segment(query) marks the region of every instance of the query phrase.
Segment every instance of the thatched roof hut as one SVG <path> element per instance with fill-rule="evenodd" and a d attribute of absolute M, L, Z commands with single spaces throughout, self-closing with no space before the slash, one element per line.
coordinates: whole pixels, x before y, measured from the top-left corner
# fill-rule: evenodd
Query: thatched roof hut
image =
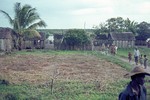
<path fill-rule="evenodd" d="M 135 37 L 133 33 L 131 32 L 119 32 L 121 33 L 115 32 L 111 32 L 109 35 L 112 40 L 117 41 L 121 40 L 122 41 L 130 41 L 135 40 Z"/>
<path fill-rule="evenodd" d="M 108 39 L 112 41 L 112 44 L 117 46 L 118 47 L 124 48 L 129 47 L 134 47 L 135 43 L 135 37 L 133 33 L 131 32 L 119 32 L 121 33 L 117 32 L 112 32 L 108 35 Z"/>
<path fill-rule="evenodd" d="M 14 30 L 10 28 L 6 28 L 0 27 L 0 50 L 3 51 L 11 51 L 14 45 L 14 42 L 17 36 L 17 34 Z"/>

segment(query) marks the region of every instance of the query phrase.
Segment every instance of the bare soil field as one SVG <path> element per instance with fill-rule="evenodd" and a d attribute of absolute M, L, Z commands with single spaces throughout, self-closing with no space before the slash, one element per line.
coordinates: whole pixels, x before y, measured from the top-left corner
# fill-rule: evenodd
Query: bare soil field
<path fill-rule="evenodd" d="M 33 54 L 35 55 L 20 55 L 8 56 L 0 57 L 0 78 L 8 80 L 9 82 L 13 84 L 17 84 L 25 82 L 25 83 L 40 84 L 50 81 L 53 78 L 59 80 L 71 80 L 87 82 L 91 82 L 98 81 L 102 84 L 106 84 L 108 82 L 113 82 L 123 78 L 123 75 L 127 73 L 127 71 L 119 66 L 110 62 L 100 59 L 94 56 L 77 54 L 78 55 L 73 54 L 65 55 L 47 55 L 45 54 L 41 55 L 37 55 Z"/>

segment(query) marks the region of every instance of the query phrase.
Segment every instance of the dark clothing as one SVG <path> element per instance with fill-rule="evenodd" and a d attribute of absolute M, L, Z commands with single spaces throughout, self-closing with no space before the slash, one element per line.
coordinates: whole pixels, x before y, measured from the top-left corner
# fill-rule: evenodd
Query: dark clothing
<path fill-rule="evenodd" d="M 137 66 L 138 60 L 138 56 L 133 57 L 135 58 L 135 62 Z"/>
<path fill-rule="evenodd" d="M 139 97 L 133 89 L 132 90 L 131 83 L 129 83 L 129 84 L 124 91 L 122 91 L 119 95 L 119 100 L 147 100 L 146 97 L 146 92 L 147 94 L 146 89 L 144 86 L 140 86 L 140 93 Z"/>
<path fill-rule="evenodd" d="M 132 58 L 132 54 L 130 52 L 128 55 L 129 62 L 130 62 Z"/>
<path fill-rule="evenodd" d="M 148 59 L 146 58 L 144 58 L 144 67 L 147 68 L 147 65 L 148 61 L 147 63 Z"/>

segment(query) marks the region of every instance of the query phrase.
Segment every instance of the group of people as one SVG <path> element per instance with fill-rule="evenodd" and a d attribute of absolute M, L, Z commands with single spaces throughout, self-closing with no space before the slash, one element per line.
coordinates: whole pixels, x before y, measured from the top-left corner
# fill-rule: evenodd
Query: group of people
<path fill-rule="evenodd" d="M 105 44 L 102 44 L 102 46 L 100 50 L 103 51 L 101 52 L 107 55 L 108 54 L 116 55 L 117 53 L 118 46 L 117 48 L 117 46 L 113 44 L 110 46 L 109 43 L 106 47 Z"/>
<path fill-rule="evenodd" d="M 148 60 L 147 56 L 145 54 L 144 57 L 141 53 L 140 55 L 140 51 L 136 48 L 135 47 L 134 54 L 134 60 L 136 65 L 138 65 L 139 62 L 142 67 L 144 65 L 145 70 L 147 68 Z M 129 51 L 128 56 L 129 62 L 131 62 L 132 58 L 132 53 L 130 52 Z"/>
<path fill-rule="evenodd" d="M 119 48 L 115 45 L 113 45 L 110 47 L 111 51 L 110 51 L 112 55 L 116 55 L 117 53 L 117 49 Z"/>
<path fill-rule="evenodd" d="M 147 90 L 145 86 L 144 87 L 145 79 L 144 81 L 145 76 L 150 76 L 150 72 L 147 71 L 150 71 L 146 69 L 147 67 L 147 60 L 148 60 L 145 54 L 143 59 L 143 56 L 137 48 L 135 48 L 134 53 L 135 66 L 132 70 L 132 71 L 123 76 L 130 78 L 129 77 L 132 79 L 131 80 L 127 85 L 123 91 L 122 90 L 118 97 L 118 100 L 148 100 L 147 95 Z M 132 55 L 130 51 L 128 54 L 129 62 L 131 61 L 132 57 Z M 138 62 L 140 63 L 138 66 Z M 144 67 L 141 66 L 145 65 L 144 66 Z"/>

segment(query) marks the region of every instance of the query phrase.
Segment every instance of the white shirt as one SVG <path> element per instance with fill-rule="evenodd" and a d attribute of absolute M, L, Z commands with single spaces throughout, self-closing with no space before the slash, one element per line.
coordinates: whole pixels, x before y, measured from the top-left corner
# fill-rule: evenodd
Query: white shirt
<path fill-rule="evenodd" d="M 139 50 L 134 50 L 134 56 L 139 56 L 140 54 Z"/>

